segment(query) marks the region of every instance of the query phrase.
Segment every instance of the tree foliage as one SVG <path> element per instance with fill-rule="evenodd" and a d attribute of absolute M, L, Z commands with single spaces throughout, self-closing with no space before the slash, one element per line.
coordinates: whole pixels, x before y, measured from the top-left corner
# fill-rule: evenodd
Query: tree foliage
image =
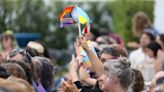
<path fill-rule="evenodd" d="M 108 8 L 112 10 L 114 23 L 115 28 L 115 32 L 117 32 L 123 37 L 125 42 L 131 41 L 133 40 L 137 40 L 135 39 L 137 38 L 133 37 L 132 30 L 132 18 L 136 12 L 141 11 L 145 12 L 150 18 L 153 23 L 153 18 L 154 18 L 153 14 L 154 6 L 154 2 L 153 0 L 147 1 L 149 0 L 121 0 L 116 2 L 110 3 L 108 4 Z"/>
<path fill-rule="evenodd" d="M 71 44 L 73 44 L 73 39 L 77 33 L 77 29 L 76 26 L 69 27 L 64 29 L 60 29 L 59 26 L 60 22 L 59 21 L 59 15 L 63 10 L 66 6 L 75 4 L 72 2 L 58 1 L 52 0 L 49 5 L 46 5 L 44 1 L 42 0 L 0 0 L 0 30 L 1 32 L 7 30 L 5 29 L 10 29 L 16 32 L 38 32 L 42 34 L 42 38 L 41 40 L 50 48 L 54 48 L 61 49 L 71 47 L 70 43 Z M 131 30 L 132 24 L 131 20 L 134 14 L 138 11 L 143 11 L 147 13 L 151 20 L 153 19 L 153 15 L 154 1 L 150 0 L 151 1 L 143 0 L 113 0 L 115 1 L 99 2 L 79 2 L 78 5 L 84 9 L 92 19 L 92 23 L 93 27 L 101 28 L 102 27 L 108 28 L 108 29 L 113 31 L 116 32 L 122 36 L 126 43 L 127 42 L 136 38 L 132 37 L 132 32 Z"/>

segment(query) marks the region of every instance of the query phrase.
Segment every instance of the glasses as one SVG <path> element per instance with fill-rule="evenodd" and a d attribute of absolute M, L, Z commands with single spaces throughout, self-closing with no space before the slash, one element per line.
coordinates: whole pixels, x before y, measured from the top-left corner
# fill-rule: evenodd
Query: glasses
<path fill-rule="evenodd" d="M 1 39 L 1 41 L 5 40 L 6 41 L 9 39 L 13 39 L 11 40 L 15 39 L 11 36 L 2 36 Z"/>
<path fill-rule="evenodd" d="M 13 50 L 9 52 L 9 58 L 11 58 L 17 55 L 18 53 L 22 55 L 22 56 L 27 58 L 28 60 L 27 64 L 28 63 L 32 62 L 31 61 L 31 55 L 24 49 L 13 49 Z"/>
<path fill-rule="evenodd" d="M 26 50 L 22 49 L 13 49 L 13 50 L 9 52 L 9 57 L 11 58 L 15 56 L 16 56 L 17 52 L 18 53 L 25 55 L 26 55 Z"/>

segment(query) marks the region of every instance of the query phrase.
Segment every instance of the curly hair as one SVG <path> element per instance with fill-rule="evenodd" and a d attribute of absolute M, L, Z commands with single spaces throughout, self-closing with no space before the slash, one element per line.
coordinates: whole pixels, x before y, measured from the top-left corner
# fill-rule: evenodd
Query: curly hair
<path fill-rule="evenodd" d="M 134 35 L 139 36 L 144 32 L 144 29 L 149 28 L 153 27 L 152 26 L 151 22 L 149 18 L 145 13 L 140 11 L 141 12 L 137 12 L 134 16 L 132 20 L 132 28 Z"/>

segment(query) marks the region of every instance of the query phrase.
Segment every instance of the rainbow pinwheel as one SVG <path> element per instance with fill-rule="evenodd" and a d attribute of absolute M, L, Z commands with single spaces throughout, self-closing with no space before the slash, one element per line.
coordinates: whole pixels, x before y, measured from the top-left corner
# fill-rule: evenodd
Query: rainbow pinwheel
<path fill-rule="evenodd" d="M 61 27 L 66 26 L 77 23 L 83 24 L 90 23 L 91 22 L 89 17 L 86 13 L 85 11 L 80 8 L 76 6 L 68 6 L 70 7 L 66 7 L 62 13 L 61 12 L 60 19 Z"/>
<path fill-rule="evenodd" d="M 83 35 L 89 33 L 90 29 L 90 25 L 91 21 L 90 18 L 85 11 L 80 8 L 76 5 L 74 6 L 70 6 L 66 7 L 62 13 L 61 12 L 60 19 L 60 26 L 62 27 L 72 25 L 72 24 L 76 24 L 77 22 L 78 26 L 79 36 L 82 36 L 83 33 Z M 91 63 L 87 54 L 83 49 L 84 48 L 80 47 L 79 52 L 82 57 L 83 55 L 83 60 L 84 64 L 88 67 L 91 67 Z M 96 52 L 93 46 L 93 43 L 91 41 L 87 41 L 87 44 L 92 52 L 97 56 Z M 84 24 L 86 25 L 84 29 L 83 28 L 83 32 L 81 32 L 81 26 L 79 25 Z"/>

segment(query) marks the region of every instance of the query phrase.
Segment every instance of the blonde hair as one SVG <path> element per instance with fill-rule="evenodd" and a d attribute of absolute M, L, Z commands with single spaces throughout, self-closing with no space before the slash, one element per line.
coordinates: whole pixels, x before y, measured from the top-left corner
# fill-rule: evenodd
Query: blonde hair
<path fill-rule="evenodd" d="M 32 86 L 26 81 L 22 79 L 14 77 L 9 77 L 8 79 L 4 79 L 0 78 L 1 84 L 0 82 L 0 87 L 6 88 L 7 89 L 13 92 L 34 92 L 34 90 Z"/>

